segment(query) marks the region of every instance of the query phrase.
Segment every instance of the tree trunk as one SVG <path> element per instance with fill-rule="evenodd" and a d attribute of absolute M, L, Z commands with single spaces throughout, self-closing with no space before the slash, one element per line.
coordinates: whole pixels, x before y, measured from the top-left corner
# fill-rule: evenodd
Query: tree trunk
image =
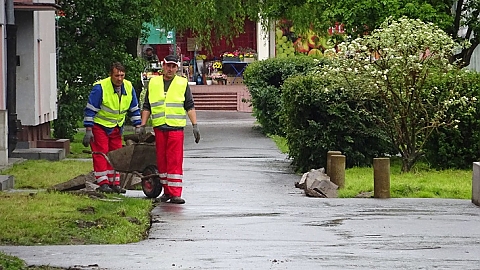
<path fill-rule="evenodd" d="M 470 64 L 472 55 L 476 47 L 479 45 L 478 42 L 476 42 L 472 41 L 471 46 L 468 48 L 464 49 L 459 53 L 455 55 L 453 55 L 452 59 L 452 63 L 459 60 L 461 61 L 460 63 L 460 67 L 462 67 L 462 68 L 467 66 Z"/>
<path fill-rule="evenodd" d="M 402 166 L 401 171 L 402 173 L 409 172 L 411 168 L 410 169 L 408 159 L 406 159 L 402 158 Z"/>

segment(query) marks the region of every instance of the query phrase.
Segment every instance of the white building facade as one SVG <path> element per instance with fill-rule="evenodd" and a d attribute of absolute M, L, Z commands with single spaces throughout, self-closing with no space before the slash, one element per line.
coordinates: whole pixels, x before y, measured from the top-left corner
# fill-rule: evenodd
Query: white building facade
<path fill-rule="evenodd" d="M 55 23 L 56 7 L 55 0 L 0 0 L 0 138 L 0 165 L 8 162 L 6 155 L 8 151 L 8 115 L 14 113 L 21 122 L 22 130 L 18 132 L 18 142 L 27 142 L 29 146 L 34 147 L 36 141 L 50 137 L 50 122 L 57 118 L 56 45 L 56 28 Z M 8 112 L 8 91 L 7 74 L 12 71 L 7 66 L 8 50 L 7 31 L 8 25 L 14 25 L 16 29 L 16 34 L 15 101 L 15 112 Z M 12 5 L 14 18 L 12 18 Z"/>

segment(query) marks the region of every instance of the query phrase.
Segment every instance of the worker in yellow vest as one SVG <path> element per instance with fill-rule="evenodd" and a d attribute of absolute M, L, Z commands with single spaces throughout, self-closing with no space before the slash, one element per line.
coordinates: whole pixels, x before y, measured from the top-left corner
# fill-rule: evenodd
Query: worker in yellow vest
<path fill-rule="evenodd" d="M 95 83 L 90 93 L 87 104 L 84 110 L 84 125 L 86 132 L 82 142 L 85 147 L 90 145 L 92 152 L 93 165 L 96 182 L 99 186 L 98 191 L 108 193 L 124 193 L 127 191 L 120 187 L 120 175 L 105 158 L 104 154 L 122 147 L 122 136 L 125 117 L 128 114 L 132 123 L 135 127 L 135 132 L 139 134 L 144 133 L 141 126 L 141 120 L 140 111 L 136 94 L 131 82 L 124 79 L 125 75 L 125 68 L 120 62 L 116 62 L 111 65 L 109 73 L 110 76 Z"/>
<path fill-rule="evenodd" d="M 193 126 L 193 132 L 196 144 L 200 139 L 200 133 L 197 124 L 196 114 L 193 97 L 186 78 L 176 75 L 180 63 L 178 57 L 174 55 L 168 55 L 163 60 L 162 64 L 163 72 L 161 76 L 153 77 L 149 82 L 141 115 L 141 125 L 144 127 L 151 116 L 155 136 L 157 163 L 159 173 L 164 192 L 160 198 L 160 202 L 166 202 L 180 204 L 186 203 L 182 196 L 183 172 L 183 162 L 184 128 L 187 123 L 187 114 Z"/>

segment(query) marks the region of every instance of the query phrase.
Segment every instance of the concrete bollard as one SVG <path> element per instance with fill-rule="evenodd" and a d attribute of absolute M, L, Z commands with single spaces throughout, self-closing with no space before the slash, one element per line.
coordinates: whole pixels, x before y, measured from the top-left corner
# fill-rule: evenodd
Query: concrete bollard
<path fill-rule="evenodd" d="M 345 175 L 346 157 L 343 155 L 331 155 L 331 164 L 330 181 L 338 186 L 338 188 L 343 188 L 345 183 Z"/>
<path fill-rule="evenodd" d="M 327 158 L 326 173 L 329 177 L 330 176 L 331 164 L 331 156 L 334 155 L 339 155 L 343 154 L 339 151 L 328 151 L 327 154 Z"/>
<path fill-rule="evenodd" d="M 473 167 L 472 186 L 472 203 L 478 206 L 480 206 L 480 162 L 473 162 Z"/>
<path fill-rule="evenodd" d="M 374 198 L 390 198 L 390 158 L 373 158 L 374 178 Z"/>

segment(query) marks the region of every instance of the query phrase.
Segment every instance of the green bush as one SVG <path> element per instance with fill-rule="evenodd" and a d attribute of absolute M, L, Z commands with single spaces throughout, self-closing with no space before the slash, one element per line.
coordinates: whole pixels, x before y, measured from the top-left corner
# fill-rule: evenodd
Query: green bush
<path fill-rule="evenodd" d="M 284 134 L 281 122 L 281 110 L 283 106 L 281 103 L 281 87 L 286 79 L 292 76 L 299 75 L 304 75 L 308 73 L 315 67 L 323 62 L 307 56 L 299 56 L 288 58 L 273 58 L 261 61 L 256 61 L 248 65 L 244 73 L 244 83 L 249 90 L 251 97 L 251 103 L 253 107 L 253 114 L 261 125 L 264 133 L 283 136 Z"/>
<path fill-rule="evenodd" d="M 378 157 L 393 153 L 390 142 L 384 132 L 376 126 L 375 119 L 368 111 L 375 111 L 381 115 L 383 107 L 377 100 L 358 100 L 353 91 L 348 91 L 344 89 L 325 89 L 331 87 L 330 82 L 326 79 L 313 75 L 292 77 L 286 80 L 283 85 L 283 100 L 287 142 L 289 150 L 289 156 L 294 159 L 292 163 L 296 171 L 304 172 L 316 168 L 326 167 L 326 153 L 331 150 L 340 151 L 346 156 L 346 167 L 371 165 L 374 157 Z M 365 110 L 367 106 L 369 110 Z"/>
<path fill-rule="evenodd" d="M 439 169 L 454 168 L 461 169 L 472 168 L 472 163 L 480 160 L 480 102 L 474 102 L 475 112 L 466 111 L 463 107 L 450 107 L 448 113 L 454 119 L 458 120 L 457 127 L 453 126 L 443 126 L 439 128 L 433 133 L 426 144 L 424 149 L 426 161 L 434 168 Z M 480 97 L 480 73 L 469 71 L 460 71 L 460 74 L 456 73 L 455 76 L 460 76 L 459 80 L 449 79 L 455 74 L 443 79 L 438 79 L 433 81 L 431 87 L 436 87 L 440 89 L 443 94 L 449 91 L 456 91 L 470 100 L 474 97 L 476 98 Z"/>

